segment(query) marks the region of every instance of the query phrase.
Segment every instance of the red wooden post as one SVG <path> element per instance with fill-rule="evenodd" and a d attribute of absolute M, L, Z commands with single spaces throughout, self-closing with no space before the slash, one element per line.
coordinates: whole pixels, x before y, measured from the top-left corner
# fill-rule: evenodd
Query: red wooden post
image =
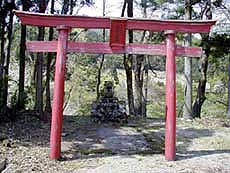
<path fill-rule="evenodd" d="M 166 122 L 165 143 L 165 156 L 166 160 L 175 160 L 176 146 L 176 66 L 175 57 L 176 53 L 175 36 L 175 32 L 173 31 L 166 31 L 166 82 Z"/>
<path fill-rule="evenodd" d="M 59 31 L 58 37 L 57 52 L 55 68 L 54 90 L 52 113 L 51 131 L 50 140 L 50 159 L 56 159 L 60 158 L 61 148 L 61 134 L 62 128 L 63 110 L 64 90 L 64 85 L 66 62 L 67 45 L 68 41 L 68 34 L 69 28 L 68 28 L 64 26 L 61 26 L 57 28 Z"/>

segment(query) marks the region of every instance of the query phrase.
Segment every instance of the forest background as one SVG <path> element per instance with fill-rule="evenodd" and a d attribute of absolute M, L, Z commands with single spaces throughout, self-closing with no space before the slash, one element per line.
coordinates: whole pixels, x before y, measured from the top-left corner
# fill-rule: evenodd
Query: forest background
<path fill-rule="evenodd" d="M 212 29 L 210 34 L 198 34 L 186 35 L 178 32 L 176 40 L 178 44 L 200 46 L 205 50 L 201 58 L 177 58 L 177 116 L 189 119 L 204 116 L 230 117 L 230 25 L 230 2 L 226 0 L 136 0 L 123 0 L 115 3 L 111 1 L 75 0 L 1 0 L 0 5 L 0 37 L 1 41 L 0 74 L 0 121 L 6 121 L 11 120 L 22 114 L 32 114 L 45 121 L 50 118 L 53 89 L 53 78 L 55 62 L 55 53 L 30 53 L 26 51 L 25 40 L 57 40 L 57 33 L 54 28 L 34 27 L 22 25 L 14 15 L 13 10 L 17 9 L 28 11 L 52 14 L 85 15 L 132 17 L 162 19 L 199 20 L 214 19 L 218 22 Z M 64 108 L 65 114 L 82 115 L 89 115 L 91 110 L 91 104 L 100 97 L 104 81 L 110 80 L 114 83 L 115 93 L 119 100 L 125 103 L 129 115 L 144 117 L 163 117 L 165 108 L 165 57 L 138 55 L 112 55 L 68 54 L 65 91 L 65 101 Z M 97 29 L 72 29 L 68 39 L 76 41 L 91 41 L 96 42 L 109 40 L 109 31 Z M 165 40 L 163 32 L 129 31 L 127 35 L 129 42 L 161 43 Z"/>

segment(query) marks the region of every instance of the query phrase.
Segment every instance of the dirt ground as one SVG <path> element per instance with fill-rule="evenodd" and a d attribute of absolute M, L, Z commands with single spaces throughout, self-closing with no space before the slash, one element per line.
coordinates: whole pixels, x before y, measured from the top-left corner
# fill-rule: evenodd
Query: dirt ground
<path fill-rule="evenodd" d="M 49 158 L 49 135 L 50 125 L 42 122 L 33 117 L 28 116 L 24 116 L 14 122 L 0 125 L 0 170 L 5 173 L 36 172 L 50 172 L 103 173 L 141 172 L 146 173 L 178 173 L 214 173 L 218 172 L 223 173 L 230 173 L 230 121 L 211 117 L 207 117 L 192 121 L 177 120 L 177 148 L 176 161 L 165 161 L 164 156 L 164 119 L 130 119 L 128 124 L 120 125 L 111 123 L 103 124 L 93 123 L 89 117 L 68 116 L 64 116 L 64 120 L 62 138 L 62 157 L 60 161 L 51 161 Z"/>

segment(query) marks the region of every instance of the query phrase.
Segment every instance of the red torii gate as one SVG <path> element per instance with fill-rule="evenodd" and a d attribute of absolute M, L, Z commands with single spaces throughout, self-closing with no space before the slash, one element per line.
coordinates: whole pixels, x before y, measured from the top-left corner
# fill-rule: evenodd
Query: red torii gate
<path fill-rule="evenodd" d="M 195 33 L 202 33 L 209 32 L 211 27 L 216 22 L 211 20 L 203 21 L 166 20 L 137 19 L 129 18 L 88 17 L 84 16 L 55 15 L 51 15 L 27 12 L 15 11 L 15 13 L 20 19 L 22 24 L 37 26 L 52 27 L 56 27 L 58 31 L 58 41 L 27 41 L 27 50 L 31 52 L 57 52 L 55 68 L 54 91 L 52 110 L 52 116 L 50 142 L 50 159 L 56 159 L 60 158 L 61 150 L 61 137 L 63 113 L 64 85 L 66 62 L 66 56 L 67 52 L 89 53 L 118 54 L 124 53 L 131 54 L 166 55 L 166 121 L 165 144 L 165 156 L 166 160 L 175 160 L 176 146 L 176 69 L 175 56 L 201 57 L 202 53 L 202 49 L 198 47 L 183 47 L 175 44 L 175 36 L 176 32 Z M 68 41 L 68 34 L 71 28 L 103 28 L 110 29 L 110 42 L 96 42 L 98 43 L 78 42 Z M 138 30 L 161 31 L 165 31 L 166 39 L 166 44 L 144 44 L 134 43 L 126 44 L 126 30 Z"/>

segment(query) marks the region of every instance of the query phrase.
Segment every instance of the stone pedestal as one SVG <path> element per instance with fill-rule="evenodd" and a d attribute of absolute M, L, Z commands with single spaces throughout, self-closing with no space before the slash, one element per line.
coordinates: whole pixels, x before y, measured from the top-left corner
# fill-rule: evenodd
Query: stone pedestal
<path fill-rule="evenodd" d="M 126 112 L 125 105 L 120 102 L 119 102 L 118 98 L 114 96 L 113 85 L 111 81 L 107 81 L 104 83 L 104 87 L 101 93 L 101 96 L 98 101 L 95 101 L 92 105 L 92 109 L 91 114 L 94 119 L 100 121 L 105 122 L 103 121 L 122 122 L 126 122 L 127 120 L 127 116 Z"/>

